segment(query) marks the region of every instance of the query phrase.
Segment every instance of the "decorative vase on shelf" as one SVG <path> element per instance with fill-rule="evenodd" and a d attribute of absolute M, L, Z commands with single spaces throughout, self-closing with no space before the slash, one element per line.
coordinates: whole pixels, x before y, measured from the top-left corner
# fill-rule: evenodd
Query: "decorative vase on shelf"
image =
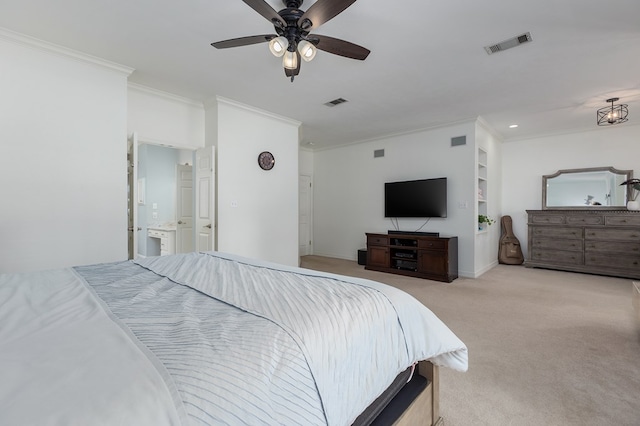
<path fill-rule="evenodd" d="M 629 200 L 627 203 L 627 210 L 634 211 L 640 211 L 640 201 L 633 200 Z"/>

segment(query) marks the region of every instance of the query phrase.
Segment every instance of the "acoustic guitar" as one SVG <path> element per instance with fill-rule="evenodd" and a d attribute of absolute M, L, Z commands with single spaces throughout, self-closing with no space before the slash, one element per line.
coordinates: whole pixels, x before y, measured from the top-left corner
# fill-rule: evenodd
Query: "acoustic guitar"
<path fill-rule="evenodd" d="M 524 262 L 524 258 L 519 241 L 514 235 L 512 227 L 512 218 L 507 215 L 501 217 L 501 228 L 502 234 L 499 243 L 499 252 L 498 259 L 501 264 L 519 265 Z"/>

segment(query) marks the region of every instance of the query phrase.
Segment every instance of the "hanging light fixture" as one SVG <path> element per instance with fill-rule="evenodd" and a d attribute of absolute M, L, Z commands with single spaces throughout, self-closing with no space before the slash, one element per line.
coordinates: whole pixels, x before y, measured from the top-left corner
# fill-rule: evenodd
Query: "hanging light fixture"
<path fill-rule="evenodd" d="M 598 109 L 597 114 L 597 124 L 600 126 L 604 126 L 608 125 L 619 124 L 627 121 L 628 111 L 628 105 L 622 104 L 614 105 L 614 103 L 620 99 L 616 97 L 617 98 L 611 98 L 606 101 L 611 103 L 611 106 L 609 106 Z"/>

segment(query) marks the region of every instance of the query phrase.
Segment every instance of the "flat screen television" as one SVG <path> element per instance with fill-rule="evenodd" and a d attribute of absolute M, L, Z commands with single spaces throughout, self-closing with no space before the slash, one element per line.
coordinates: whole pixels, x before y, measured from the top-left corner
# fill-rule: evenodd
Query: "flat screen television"
<path fill-rule="evenodd" d="M 385 218 L 443 218 L 447 217 L 447 178 L 439 178 L 385 183 Z"/>

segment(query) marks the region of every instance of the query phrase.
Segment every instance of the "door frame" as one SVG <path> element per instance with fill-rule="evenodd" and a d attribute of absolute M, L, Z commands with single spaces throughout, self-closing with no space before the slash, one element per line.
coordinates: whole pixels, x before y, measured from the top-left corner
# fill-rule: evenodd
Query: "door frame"
<path fill-rule="evenodd" d="M 139 137 L 135 131 L 128 136 L 127 140 L 128 146 L 127 155 L 129 158 L 129 151 L 133 152 L 134 161 L 129 165 L 133 168 L 130 174 L 127 166 L 127 179 L 133 179 L 132 198 L 135 209 L 128 208 L 128 224 L 135 223 L 128 226 L 138 230 L 133 233 L 133 257 L 129 256 L 130 259 L 139 257 L 138 249 L 139 239 L 138 233 L 142 230 L 138 225 L 138 189 L 137 187 L 139 162 L 138 153 L 140 145 L 153 145 L 171 149 L 188 151 L 192 152 L 192 158 L 190 163 L 192 166 L 195 159 L 195 153 L 199 148 L 191 146 L 185 146 L 178 144 L 172 144 Z M 195 198 L 197 194 L 194 187 L 194 207 L 193 211 L 195 222 Z"/>
<path fill-rule="evenodd" d="M 313 255 L 313 243 L 312 245 L 313 237 L 313 176 L 309 174 L 300 174 L 298 179 L 304 178 L 308 179 L 309 185 L 308 195 L 307 200 L 307 210 L 308 214 L 307 227 L 307 234 L 309 238 L 309 242 L 306 246 L 306 252 L 300 252 L 300 243 L 299 246 L 299 256 L 309 255 Z M 298 196 L 300 205 L 304 202 L 303 197 L 300 196 L 301 192 L 299 188 Z M 300 213 L 298 218 L 300 226 Z"/>

